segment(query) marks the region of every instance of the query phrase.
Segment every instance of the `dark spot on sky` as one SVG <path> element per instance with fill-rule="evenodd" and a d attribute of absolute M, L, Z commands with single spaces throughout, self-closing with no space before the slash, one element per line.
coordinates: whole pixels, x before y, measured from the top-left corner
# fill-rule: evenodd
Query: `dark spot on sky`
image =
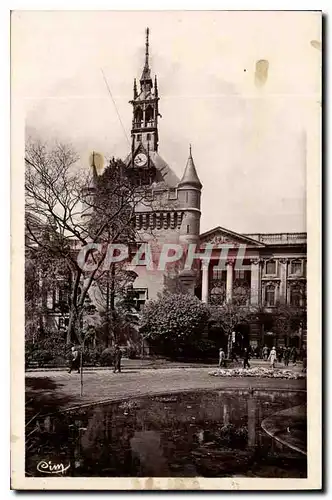
<path fill-rule="evenodd" d="M 263 59 L 256 62 L 255 82 L 256 86 L 260 87 L 264 85 L 266 83 L 268 76 L 269 64 L 270 63 L 266 60 L 263 60 Z"/>

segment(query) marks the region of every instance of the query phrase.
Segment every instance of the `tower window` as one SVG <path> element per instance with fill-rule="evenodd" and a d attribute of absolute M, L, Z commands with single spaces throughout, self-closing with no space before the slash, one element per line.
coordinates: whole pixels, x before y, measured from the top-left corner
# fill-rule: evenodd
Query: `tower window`
<path fill-rule="evenodd" d="M 186 204 L 188 201 L 188 192 L 186 192 Z"/>
<path fill-rule="evenodd" d="M 187 225 L 186 228 L 187 234 L 189 234 L 190 230 L 190 225 Z"/>
<path fill-rule="evenodd" d="M 149 132 L 147 135 L 147 141 L 150 141 L 151 139 L 151 135 Z"/>
<path fill-rule="evenodd" d="M 141 137 L 142 139 L 141 134 L 137 134 L 137 141 L 140 142 L 141 142 Z"/>
<path fill-rule="evenodd" d="M 145 115 L 146 120 L 147 124 L 152 121 L 154 117 L 154 113 L 153 108 L 149 105 L 146 110 Z"/>
<path fill-rule="evenodd" d="M 135 121 L 138 124 L 140 124 L 143 119 L 143 112 L 141 108 L 139 106 L 135 111 L 134 115 Z"/>

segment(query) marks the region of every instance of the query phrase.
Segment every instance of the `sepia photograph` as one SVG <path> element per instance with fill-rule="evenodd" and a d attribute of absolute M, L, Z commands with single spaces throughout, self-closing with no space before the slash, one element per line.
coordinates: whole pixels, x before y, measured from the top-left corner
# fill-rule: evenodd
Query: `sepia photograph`
<path fill-rule="evenodd" d="M 321 166 L 322 17 L 321 11 L 18 11 L 11 14 L 12 170 L 12 430 L 12 489 L 191 490 L 321 489 L 321 356 L 319 232 L 320 220 L 319 201 Z"/>

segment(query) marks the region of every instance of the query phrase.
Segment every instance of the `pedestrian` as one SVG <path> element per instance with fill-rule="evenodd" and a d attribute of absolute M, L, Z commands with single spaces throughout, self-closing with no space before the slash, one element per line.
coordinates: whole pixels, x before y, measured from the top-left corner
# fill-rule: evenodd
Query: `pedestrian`
<path fill-rule="evenodd" d="M 268 360 L 270 360 L 271 366 L 274 370 L 275 367 L 275 363 L 276 359 L 277 356 L 275 347 L 272 347 L 272 348 L 269 355 Z"/>
<path fill-rule="evenodd" d="M 221 349 L 220 347 L 219 352 L 219 368 L 223 367 L 221 366 L 225 367 L 225 353 L 222 347 Z"/>
<path fill-rule="evenodd" d="M 282 347 L 279 347 L 277 350 L 277 358 L 279 363 L 281 363 L 283 358 L 283 352 Z"/>
<path fill-rule="evenodd" d="M 79 364 L 79 353 L 77 347 L 73 346 L 71 349 L 70 363 L 70 367 L 68 373 L 71 373 L 72 370 L 77 370 L 77 373 L 80 373 Z"/>
<path fill-rule="evenodd" d="M 118 345 L 115 346 L 114 361 L 114 373 L 116 373 L 116 371 L 121 372 L 121 364 L 122 352 Z"/>
<path fill-rule="evenodd" d="M 287 347 L 286 348 L 284 352 L 284 365 L 287 366 L 288 366 L 290 357 L 290 350 L 289 346 Z"/>
<path fill-rule="evenodd" d="M 262 355 L 263 353 L 263 359 L 266 360 L 268 359 L 269 351 L 268 352 L 268 347 L 265 345 L 263 348 Z"/>
<path fill-rule="evenodd" d="M 250 356 L 249 352 L 247 348 L 245 348 L 243 354 L 243 368 L 245 369 L 246 367 L 250 368 L 249 360 Z"/>
<path fill-rule="evenodd" d="M 291 354 L 291 358 L 294 365 L 296 364 L 297 358 L 297 351 L 294 345 L 292 348 Z"/>

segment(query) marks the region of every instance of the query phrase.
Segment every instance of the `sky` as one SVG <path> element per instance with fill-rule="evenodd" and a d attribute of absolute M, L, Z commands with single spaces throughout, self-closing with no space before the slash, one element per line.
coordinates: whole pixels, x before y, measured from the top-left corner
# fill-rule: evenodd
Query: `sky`
<path fill-rule="evenodd" d="M 79 154 L 82 165 L 89 169 L 89 156 L 92 150 L 111 156 L 124 158 L 130 150 L 129 139 L 133 112 L 129 101 L 133 94 L 133 77 L 139 78 L 144 64 L 145 28 L 150 27 L 150 65 L 153 75 L 157 75 L 160 98 L 159 152 L 180 178 L 186 165 L 190 142 L 196 167 L 203 186 L 201 232 L 220 226 L 243 233 L 306 231 L 306 172 L 319 167 L 319 157 L 308 153 L 319 134 L 321 87 L 321 20 L 319 12 L 277 12 L 175 11 L 143 12 L 81 11 L 20 11 L 12 15 L 12 77 L 15 82 L 15 95 L 24 105 L 27 133 L 45 140 L 57 139 L 72 144 Z M 104 72 L 114 100 L 110 97 L 103 76 Z"/>

